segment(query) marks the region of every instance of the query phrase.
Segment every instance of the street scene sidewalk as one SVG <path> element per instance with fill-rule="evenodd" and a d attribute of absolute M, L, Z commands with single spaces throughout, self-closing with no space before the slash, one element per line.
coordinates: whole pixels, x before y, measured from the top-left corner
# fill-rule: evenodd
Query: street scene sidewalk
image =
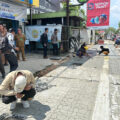
<path fill-rule="evenodd" d="M 120 21 L 119 17 L 120 10 L 119 8 L 120 4 L 119 0 L 53 0 L 0 0 L 0 73 L 0 120 L 120 120 Z"/>
<path fill-rule="evenodd" d="M 88 120 L 92 119 L 92 117 L 94 109 L 98 87 L 100 79 L 100 73 L 101 73 L 104 60 L 104 56 L 95 56 L 97 53 L 97 49 L 99 49 L 99 45 L 96 45 L 91 48 L 88 52 L 91 56 L 91 58 L 87 57 L 80 58 L 76 57 L 71 58 L 70 60 L 62 64 L 56 69 L 47 74 L 43 77 L 39 78 L 36 82 L 36 86 L 37 94 L 34 99 L 31 103 L 31 107 L 28 109 L 23 109 L 22 103 L 18 103 L 16 108 L 13 112 L 9 110 L 10 105 L 4 105 L 0 100 L 0 108 L 2 117 L 6 115 L 6 116 L 9 115 L 18 116 L 18 118 L 24 118 L 27 120 Z M 25 62 L 23 67 L 27 68 L 27 70 L 29 65 L 29 69 L 34 71 L 31 72 L 35 72 L 34 69 L 37 65 L 37 69 L 41 69 L 40 65 L 42 64 L 41 59 L 37 60 L 35 60 L 34 62 L 35 57 L 34 57 L 29 60 Z M 53 63 L 49 60 L 46 61 L 50 63 L 45 63 L 46 66 Z M 35 64 L 35 66 L 30 66 L 31 65 L 30 61 L 34 61 L 33 64 Z M 19 64 L 23 65 L 23 61 Z M 43 89 L 40 88 L 43 87 Z M 42 84 L 43 86 L 40 85 Z"/>
<path fill-rule="evenodd" d="M 62 63 L 59 67 L 52 71 L 42 77 L 38 78 L 36 82 L 36 89 L 37 93 L 34 99 L 30 103 L 31 107 L 28 109 L 24 109 L 22 105 L 19 101 L 15 110 L 11 111 L 9 109 L 10 105 L 4 105 L 0 100 L 0 120 L 4 120 L 5 116 L 16 118 L 20 120 L 100 120 L 106 118 L 106 120 L 110 119 L 111 120 L 120 120 L 120 111 L 119 104 L 120 106 L 119 98 L 120 94 L 119 92 L 120 88 L 119 87 L 120 83 L 119 66 L 119 50 L 114 47 L 113 42 L 109 41 L 106 41 L 104 46 L 110 49 L 110 56 L 99 55 L 98 57 L 97 52 L 99 49 L 100 45 L 95 45 L 87 51 L 91 57 L 87 57 L 85 56 L 82 58 L 75 57 L 71 57 L 67 62 Z M 43 60 L 40 56 L 32 55 L 35 56 L 31 58 L 31 55 L 27 55 L 28 60 L 26 62 L 20 62 L 21 66 L 19 67 L 31 70 L 33 73 L 40 70 L 45 68 L 44 67 L 55 63 L 49 59 Z M 35 66 L 31 66 L 30 62 L 36 65 Z"/>
<path fill-rule="evenodd" d="M 39 54 L 26 54 L 26 56 L 27 60 L 25 61 L 19 61 L 18 60 L 19 64 L 18 70 L 29 70 L 34 73 L 46 68 L 48 66 L 52 65 L 54 62 L 52 60 L 48 59 L 43 59 L 43 56 Z M 5 66 L 6 75 L 7 74 L 9 73 L 9 66 Z M 2 76 L 0 79 L 2 82 Z"/>

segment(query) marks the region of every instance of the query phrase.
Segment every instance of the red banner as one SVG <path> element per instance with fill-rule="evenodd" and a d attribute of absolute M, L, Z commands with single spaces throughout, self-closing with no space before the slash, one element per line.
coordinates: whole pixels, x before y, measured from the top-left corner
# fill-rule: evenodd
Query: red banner
<path fill-rule="evenodd" d="M 87 4 L 87 27 L 103 26 L 109 26 L 109 22 L 110 8 L 110 0 L 89 0 Z"/>

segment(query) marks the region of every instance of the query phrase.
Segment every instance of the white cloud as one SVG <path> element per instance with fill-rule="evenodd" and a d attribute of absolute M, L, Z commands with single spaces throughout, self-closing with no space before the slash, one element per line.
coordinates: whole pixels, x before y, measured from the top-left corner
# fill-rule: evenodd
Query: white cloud
<path fill-rule="evenodd" d="M 118 27 L 118 23 L 120 20 L 120 6 L 119 8 L 120 4 L 120 0 L 115 0 L 117 1 L 112 0 L 111 3 L 110 16 L 110 26 L 118 28 L 116 27 Z"/>

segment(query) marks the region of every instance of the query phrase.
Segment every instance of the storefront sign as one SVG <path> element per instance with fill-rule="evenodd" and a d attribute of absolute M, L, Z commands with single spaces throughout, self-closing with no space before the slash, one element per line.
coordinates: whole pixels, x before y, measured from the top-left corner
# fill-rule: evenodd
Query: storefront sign
<path fill-rule="evenodd" d="M 104 26 L 108 26 L 109 24 L 110 7 L 110 0 L 89 0 L 89 2 L 87 4 L 87 27 Z"/>
<path fill-rule="evenodd" d="M 9 3 L 1 2 L 0 3 L 0 18 L 4 18 L 8 19 L 17 20 L 23 22 L 25 22 L 27 18 L 27 8 L 22 6 L 14 5 Z"/>
<path fill-rule="evenodd" d="M 40 3 L 39 5 L 39 0 L 19 0 L 19 1 L 24 3 L 25 4 L 30 4 L 36 7 L 39 7 Z"/>
<path fill-rule="evenodd" d="M 45 28 L 48 28 L 48 37 L 49 43 L 51 41 L 51 37 L 54 32 L 54 29 L 58 29 L 58 40 L 61 41 L 61 37 L 62 27 L 61 25 L 56 25 L 58 26 L 53 25 L 55 26 L 29 26 L 25 28 L 26 36 L 27 38 L 26 39 L 30 41 L 40 41 L 40 39 L 41 35 L 45 32 Z"/>

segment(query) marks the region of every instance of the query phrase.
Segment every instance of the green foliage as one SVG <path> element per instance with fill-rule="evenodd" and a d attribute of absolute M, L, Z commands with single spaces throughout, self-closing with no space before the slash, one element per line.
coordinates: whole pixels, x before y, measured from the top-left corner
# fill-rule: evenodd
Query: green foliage
<path fill-rule="evenodd" d="M 85 11 L 86 10 L 82 9 L 80 10 L 83 15 L 85 16 Z"/>
<path fill-rule="evenodd" d="M 80 27 L 82 28 L 86 28 L 86 22 L 84 21 L 82 22 L 80 22 Z"/>
<path fill-rule="evenodd" d="M 118 25 L 120 29 L 120 21 L 118 24 Z"/>
<path fill-rule="evenodd" d="M 108 27 L 110 28 L 106 29 L 106 34 L 112 33 L 116 33 L 116 29 L 113 27 Z"/>
<path fill-rule="evenodd" d="M 80 6 L 70 6 L 69 9 L 72 10 L 79 11 L 80 10 Z M 67 9 L 65 8 L 67 7 L 66 2 L 62 2 L 63 6 L 63 9 Z M 72 5 L 71 2 L 70 5 Z"/>
<path fill-rule="evenodd" d="M 95 31 L 95 35 L 99 36 L 100 35 L 98 31 Z"/>

